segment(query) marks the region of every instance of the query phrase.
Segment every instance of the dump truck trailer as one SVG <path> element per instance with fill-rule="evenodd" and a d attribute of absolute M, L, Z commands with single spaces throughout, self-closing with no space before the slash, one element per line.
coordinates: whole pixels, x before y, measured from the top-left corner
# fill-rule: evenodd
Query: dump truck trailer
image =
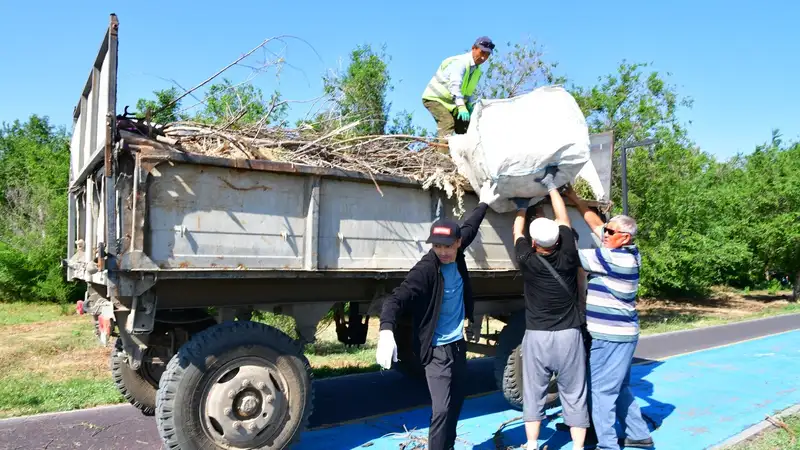
<path fill-rule="evenodd" d="M 124 397 L 145 414 L 154 415 L 164 442 L 171 449 L 229 448 L 283 449 L 299 438 L 313 409 L 313 383 L 309 364 L 302 347 L 314 341 L 318 323 L 333 310 L 339 341 L 353 345 L 365 344 L 369 319 L 379 316 L 383 299 L 401 283 L 408 270 L 430 249 L 425 243 L 432 221 L 452 214 L 456 200 L 437 188 L 424 189 L 416 180 L 254 159 L 236 159 L 188 153 L 159 138 L 139 133 L 135 119 L 117 113 L 117 75 L 119 22 L 113 14 L 75 110 L 70 150 L 68 253 L 64 263 L 67 280 L 86 283 L 86 296 L 77 307 L 93 319 L 101 343 L 114 346 L 110 364 L 113 378 Z M 521 407 L 521 368 L 518 349 L 524 332 L 522 281 L 515 263 L 511 229 L 515 214 L 497 214 L 490 209 L 466 255 L 473 283 L 476 321 L 489 316 L 507 324 L 492 345 L 471 342 L 469 350 L 496 357 L 496 380 L 512 406 Z M 609 184 L 613 137 L 607 133 L 592 136 L 591 157 L 603 183 Z M 404 317 L 396 331 L 401 363 L 398 368 L 413 377 L 421 373 L 411 347 L 411 322 Z M 254 311 L 266 311 L 294 317 L 298 339 L 275 328 L 250 320 Z M 568 208 L 581 248 L 596 245 L 576 208 Z M 477 204 L 476 193 L 467 191 L 464 200 L 467 212 Z"/>

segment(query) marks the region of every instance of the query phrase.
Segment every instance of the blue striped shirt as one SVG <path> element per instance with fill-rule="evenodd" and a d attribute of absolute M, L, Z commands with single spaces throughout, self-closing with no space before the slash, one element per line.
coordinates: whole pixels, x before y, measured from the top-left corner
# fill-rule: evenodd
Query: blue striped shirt
<path fill-rule="evenodd" d="M 586 302 L 586 315 L 587 327 L 593 338 L 616 342 L 630 342 L 638 339 L 639 331 L 639 323 L 635 303 L 638 289 L 641 258 L 638 249 L 634 244 L 617 249 L 601 248 L 579 250 L 581 265 L 589 275 Z"/>

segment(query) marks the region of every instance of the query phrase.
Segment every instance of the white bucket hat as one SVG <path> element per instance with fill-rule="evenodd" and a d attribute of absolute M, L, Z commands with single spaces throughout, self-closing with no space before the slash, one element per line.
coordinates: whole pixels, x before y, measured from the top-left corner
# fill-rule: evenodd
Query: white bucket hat
<path fill-rule="evenodd" d="M 557 243 L 559 236 L 559 228 L 555 221 L 548 218 L 536 218 L 530 225 L 529 229 L 531 237 L 534 243 L 542 247 L 552 247 Z"/>

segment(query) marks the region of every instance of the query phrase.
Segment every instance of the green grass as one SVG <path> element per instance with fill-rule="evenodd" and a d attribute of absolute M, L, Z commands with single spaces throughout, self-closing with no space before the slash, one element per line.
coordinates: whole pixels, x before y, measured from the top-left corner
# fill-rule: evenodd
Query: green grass
<path fill-rule="evenodd" d="M 730 447 L 730 450 L 800 450 L 800 415 L 795 415 L 782 419 L 792 431 L 796 437 L 794 443 L 792 443 L 792 438 L 789 433 L 782 428 L 775 427 L 764 432 L 752 440 Z"/>
<path fill-rule="evenodd" d="M 34 303 L 12 302 L 13 303 L 0 303 L 0 326 L 5 325 L 12 325 L 32 323 L 58 320 L 75 311 L 75 306 L 66 304 L 38 303 Z"/>
<path fill-rule="evenodd" d="M 375 345 L 369 342 L 365 345 L 348 347 L 339 342 L 321 341 L 307 346 L 304 353 L 309 360 L 315 378 L 319 379 L 343 375 L 377 371 L 381 368 L 375 361 Z"/>
<path fill-rule="evenodd" d="M 686 313 L 672 310 L 658 311 L 651 311 L 640 316 L 640 327 L 642 335 L 646 335 L 699 328 L 767 317 L 785 314 L 800 313 L 800 303 L 793 303 L 791 304 L 774 307 L 768 307 L 761 311 L 752 313 L 734 318 L 729 317 L 725 318 L 704 316 L 697 313 Z"/>
<path fill-rule="evenodd" d="M 704 317 L 695 313 L 680 313 L 676 312 L 671 314 L 663 314 L 657 313 L 640 316 L 640 330 L 642 335 L 646 335 L 704 327 L 723 324 L 731 321 L 719 318 Z"/>
<path fill-rule="evenodd" d="M 62 411 L 124 401 L 115 388 L 108 369 L 108 357 L 110 349 L 101 347 L 94 335 L 92 322 L 87 316 L 63 315 L 60 305 L 30 304 L 0 304 L 0 385 L 0 418 L 56 411 Z"/>
<path fill-rule="evenodd" d="M 0 418 L 10 417 L 56 411 L 64 411 L 120 402 L 122 398 L 114 385 L 110 376 L 105 380 L 100 380 L 77 378 L 55 381 L 34 377 L 21 375 L 12 377 L 3 377 L 0 381 Z"/>
<path fill-rule="evenodd" d="M 317 342 L 307 345 L 304 352 L 310 363 L 315 379 L 319 379 L 351 374 L 375 372 L 381 369 L 375 360 L 375 343 L 368 342 L 363 345 L 349 347 L 337 341 L 327 340 L 318 340 Z M 266 312 L 258 312 L 253 315 L 253 320 L 275 327 L 293 338 L 297 338 L 294 319 L 290 317 Z"/>

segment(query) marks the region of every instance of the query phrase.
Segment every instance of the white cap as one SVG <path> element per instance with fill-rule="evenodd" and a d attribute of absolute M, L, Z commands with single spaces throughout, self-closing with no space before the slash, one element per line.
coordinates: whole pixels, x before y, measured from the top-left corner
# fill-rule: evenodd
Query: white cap
<path fill-rule="evenodd" d="M 559 235 L 559 228 L 555 221 L 548 218 L 542 218 L 540 217 L 531 222 L 529 229 L 533 242 L 542 247 L 551 247 L 557 243 Z"/>

